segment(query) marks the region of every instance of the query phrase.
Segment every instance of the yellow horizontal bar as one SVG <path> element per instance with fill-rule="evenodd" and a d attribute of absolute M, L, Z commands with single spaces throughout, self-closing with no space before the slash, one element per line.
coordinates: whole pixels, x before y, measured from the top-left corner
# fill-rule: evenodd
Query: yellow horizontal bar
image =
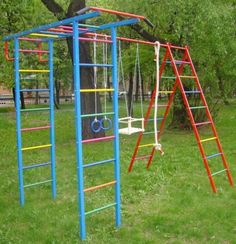
<path fill-rule="evenodd" d="M 160 94 L 172 94 L 174 92 L 172 91 L 159 91 Z"/>
<path fill-rule="evenodd" d="M 187 78 L 192 79 L 197 78 L 194 76 L 180 76 L 180 78 L 184 78 L 189 79 Z"/>
<path fill-rule="evenodd" d="M 20 69 L 19 72 L 26 73 L 48 73 L 51 71 L 49 70 L 32 70 Z"/>
<path fill-rule="evenodd" d="M 148 147 L 154 147 L 154 144 L 143 144 L 145 145 L 140 145 L 139 148 Z"/>
<path fill-rule="evenodd" d="M 50 37 L 57 38 L 60 36 L 56 35 L 44 34 L 36 33 L 32 33 L 28 35 L 34 36 L 45 37 Z"/>
<path fill-rule="evenodd" d="M 114 89 L 81 89 L 80 91 L 81 93 L 90 92 L 107 92 L 114 91 Z"/>
<path fill-rule="evenodd" d="M 24 148 L 22 148 L 22 151 L 32 150 L 37 149 L 47 148 L 53 146 L 51 144 L 47 144 L 47 145 L 36 146 Z"/>
<path fill-rule="evenodd" d="M 200 142 L 205 142 L 217 139 L 217 137 L 211 137 L 213 138 L 203 139 L 205 140 L 200 140 Z"/>

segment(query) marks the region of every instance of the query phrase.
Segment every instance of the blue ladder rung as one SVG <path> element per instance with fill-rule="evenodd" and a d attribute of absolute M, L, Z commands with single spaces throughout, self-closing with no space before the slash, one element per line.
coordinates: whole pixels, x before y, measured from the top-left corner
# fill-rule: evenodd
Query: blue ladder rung
<path fill-rule="evenodd" d="M 218 153 L 216 154 L 210 155 L 205 158 L 208 159 L 222 155 L 222 153 Z"/>
<path fill-rule="evenodd" d="M 51 165 L 51 162 L 47 162 L 46 163 L 36 164 L 22 167 L 24 168 L 22 169 L 30 169 L 40 167 Z"/>
<path fill-rule="evenodd" d="M 19 91 L 24 92 L 48 92 L 51 90 L 47 89 L 22 89 Z"/>
<path fill-rule="evenodd" d="M 79 65 L 82 67 L 113 67 L 113 65 L 111 64 L 100 64 L 86 63 L 80 63 Z"/>
<path fill-rule="evenodd" d="M 106 160 L 95 162 L 88 164 L 83 165 L 84 168 L 93 167 L 94 166 L 101 165 L 106 163 L 110 163 L 115 161 L 114 157 L 113 159 Z"/>
<path fill-rule="evenodd" d="M 197 91 L 185 91 L 186 94 L 198 94 L 202 92 L 195 90 Z"/>

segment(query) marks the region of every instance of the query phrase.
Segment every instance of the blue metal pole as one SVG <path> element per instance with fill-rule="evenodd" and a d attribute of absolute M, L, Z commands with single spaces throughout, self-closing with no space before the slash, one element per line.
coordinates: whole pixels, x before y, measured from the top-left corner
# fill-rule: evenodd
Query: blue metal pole
<path fill-rule="evenodd" d="M 74 83 L 75 105 L 75 119 L 76 125 L 75 123 L 76 131 L 76 150 L 77 166 L 78 188 L 78 200 L 79 210 L 80 232 L 80 236 L 83 241 L 86 237 L 86 233 L 85 214 L 84 193 L 83 170 L 83 162 L 82 139 L 82 128 L 81 111 L 81 107 L 80 84 L 80 70 L 79 61 L 80 63 L 79 54 L 79 42 L 78 38 L 79 34 L 78 27 L 78 22 L 74 20 L 73 25 L 73 55 L 74 77 Z"/>
<path fill-rule="evenodd" d="M 25 201 L 24 196 L 24 189 L 23 170 L 22 150 L 21 130 L 21 115 L 20 111 L 21 107 L 20 100 L 20 84 L 19 65 L 19 40 L 16 38 L 14 38 L 14 63 L 15 83 L 15 93 L 16 113 L 16 123 L 17 143 L 17 147 L 18 167 L 18 172 L 19 184 L 20 198 L 20 202 L 21 206 L 23 206 Z"/>
<path fill-rule="evenodd" d="M 50 104 L 50 142 L 51 146 L 50 150 L 51 158 L 51 168 L 52 186 L 52 196 L 55 200 L 56 196 L 56 174 L 55 170 L 56 166 L 55 157 L 55 138 L 54 111 L 54 82 L 53 63 L 53 40 L 49 40 L 48 44 L 49 52 L 49 71 L 50 69 L 49 78 L 49 84 Z"/>
<path fill-rule="evenodd" d="M 112 82 L 114 90 L 113 97 L 113 101 L 114 121 L 114 133 L 115 137 L 114 146 L 115 161 L 114 170 L 114 174 L 116 182 L 115 189 L 116 212 L 116 225 L 119 227 L 121 224 L 121 212 L 120 185 L 120 161 L 119 140 L 119 126 L 118 121 L 119 117 L 118 110 L 118 84 L 117 57 L 117 37 L 116 28 L 114 27 L 115 28 L 111 28 L 112 52 L 112 62 L 113 66 L 112 73 Z"/>

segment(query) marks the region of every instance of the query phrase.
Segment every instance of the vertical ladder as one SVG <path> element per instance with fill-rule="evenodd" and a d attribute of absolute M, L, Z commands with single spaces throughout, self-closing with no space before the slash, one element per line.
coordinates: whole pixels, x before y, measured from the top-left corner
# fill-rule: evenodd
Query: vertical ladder
<path fill-rule="evenodd" d="M 117 69 L 117 55 L 116 32 L 116 27 L 111 28 L 111 44 L 112 64 L 109 64 L 81 63 L 79 57 L 79 42 L 78 38 L 79 34 L 78 28 L 78 24 L 75 20 L 73 23 L 73 46 L 74 68 L 75 99 L 76 132 L 77 165 L 78 185 L 79 218 L 80 226 L 80 236 L 83 241 L 86 237 L 86 224 L 85 217 L 94 213 L 110 208 L 115 207 L 115 212 L 116 226 L 120 226 L 121 222 L 120 203 L 120 174 L 119 151 L 118 115 L 118 92 Z M 108 90 L 113 92 L 113 112 L 107 114 L 113 115 L 113 123 L 114 131 L 113 135 L 97 138 L 83 140 L 82 135 L 82 119 L 88 117 L 93 117 L 105 115 L 106 114 L 93 114 L 81 115 L 81 93 L 85 92 L 95 92 L 95 90 L 102 92 L 107 92 L 106 89 L 94 89 L 94 91 L 90 89 L 80 89 L 80 67 L 95 67 L 104 67 L 112 69 L 112 83 L 113 89 Z M 106 164 L 109 163 L 114 163 L 114 180 L 110 182 L 84 189 L 84 169 Z M 105 159 L 101 161 L 93 162 L 86 164 L 83 161 L 83 145 L 90 143 L 97 143 L 104 142 L 107 141 L 114 141 L 114 157 L 110 159 Z M 114 202 L 92 210 L 86 210 L 85 201 L 85 194 L 108 186 L 115 186 L 115 191 Z"/>
<path fill-rule="evenodd" d="M 164 69 L 165 64 L 169 63 L 172 67 L 176 80 L 173 88 L 173 92 L 170 97 L 167 105 L 163 120 L 160 126 L 160 130 L 158 135 L 159 139 L 163 130 L 165 121 L 167 116 L 177 88 L 178 87 L 182 95 L 183 100 L 196 138 L 203 161 L 213 192 L 217 192 L 213 177 L 214 176 L 226 172 L 230 185 L 233 186 L 233 180 L 224 154 L 222 148 L 216 129 L 201 86 L 187 46 L 183 50 L 184 52 L 182 60 L 175 60 L 173 54 L 172 49 L 175 49 L 170 45 L 168 43 L 167 47 L 166 54 L 164 58 L 160 72 L 160 78 Z M 216 157 L 221 157 L 223 165 L 223 169 L 219 171 L 212 173 L 209 164 L 208 160 Z M 200 137 L 199 130 L 199 126 L 203 125 L 210 125 L 213 133 L 213 137 L 202 139 Z M 206 155 L 205 150 L 203 144 L 211 141 L 215 141 L 217 146 L 218 150 L 215 154 L 210 155 Z M 203 122 L 196 122 L 192 111 L 193 111 L 198 109 L 205 109 L 206 115 L 208 120 Z M 198 94 L 203 105 L 204 106 L 190 106 L 188 98 L 188 94 Z M 196 89 L 189 91 L 185 90 L 182 80 L 186 79 L 190 80 L 193 79 L 196 87 Z M 142 137 L 142 133 L 140 133 L 133 156 L 130 163 L 129 171 L 131 171 L 139 148 Z M 190 66 L 191 73 L 186 75 L 182 75 L 185 64 Z M 147 167 L 149 167 L 152 161 L 155 150 L 154 147 L 148 159 Z M 152 107 L 155 99 L 152 99 L 149 106 L 150 111 Z M 147 117 L 150 115 L 147 111 Z M 166 61 L 168 57 L 170 60 Z M 176 66 L 179 65 L 179 67 Z"/>
<path fill-rule="evenodd" d="M 54 121 L 54 92 L 53 69 L 53 40 L 48 40 L 48 49 L 49 47 L 48 56 L 49 54 L 48 63 L 48 69 L 41 70 L 25 69 L 20 69 L 20 52 L 19 45 L 20 47 L 19 39 L 15 37 L 14 42 L 14 62 L 15 84 L 16 113 L 16 121 L 17 143 L 18 170 L 19 185 L 20 197 L 20 204 L 23 206 L 25 202 L 25 189 L 39 185 L 51 183 L 52 189 L 52 197 L 55 198 L 56 196 L 56 186 L 55 163 L 55 144 Z M 49 102 L 49 107 L 45 108 L 21 109 L 20 96 L 20 92 L 48 92 L 50 97 Z M 21 73 L 29 74 L 38 73 L 48 73 L 49 77 L 49 89 L 21 89 Z M 29 112 L 37 112 L 40 111 L 49 111 L 50 124 L 31 128 L 22 128 L 21 121 L 22 113 Z M 42 130 L 50 130 L 50 143 L 45 145 L 39 145 L 27 147 L 22 145 L 22 141 L 23 133 L 32 133 L 35 131 L 40 131 Z M 34 183 L 29 183 L 25 184 L 24 179 L 24 171 L 40 167 L 50 167 L 51 171 L 51 179 L 46 179 L 42 181 Z M 42 149 L 46 149 L 47 147 L 50 151 L 50 159 L 48 162 L 38 163 L 32 163 L 32 165 L 25 165 L 23 158 L 23 153 L 28 153 L 32 150 Z M 33 50 L 29 50 L 25 53 L 29 53 Z"/>

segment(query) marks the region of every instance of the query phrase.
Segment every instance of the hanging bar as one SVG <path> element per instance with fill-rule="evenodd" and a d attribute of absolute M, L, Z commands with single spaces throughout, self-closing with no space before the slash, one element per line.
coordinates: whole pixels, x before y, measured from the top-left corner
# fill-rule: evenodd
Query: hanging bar
<path fill-rule="evenodd" d="M 109 204 L 103 207 L 99 208 L 97 208 L 93 210 L 86 212 L 85 211 L 85 215 L 89 215 L 94 213 L 99 212 L 102 210 L 104 210 L 108 208 L 110 208 L 117 205 L 117 203 L 112 203 L 114 204 Z"/>
<path fill-rule="evenodd" d="M 52 146 L 51 144 L 48 144 L 44 145 L 36 146 L 23 148 L 20 150 L 24 151 L 31 150 L 39 149 L 48 148 Z"/>
<path fill-rule="evenodd" d="M 110 182 L 103 184 L 92 187 L 85 189 L 84 188 L 84 192 L 88 192 L 103 188 L 109 186 L 116 184 L 116 181 L 111 181 L 113 182 Z"/>
<path fill-rule="evenodd" d="M 109 141 L 115 139 L 115 136 L 105 136 L 107 137 L 96 138 L 84 140 L 82 142 L 83 144 L 94 143 L 104 141 Z"/>
<path fill-rule="evenodd" d="M 83 165 L 83 168 L 87 168 L 95 166 L 104 164 L 114 162 L 115 161 L 114 157 L 113 159 L 105 160 L 101 161 L 88 164 Z"/>

